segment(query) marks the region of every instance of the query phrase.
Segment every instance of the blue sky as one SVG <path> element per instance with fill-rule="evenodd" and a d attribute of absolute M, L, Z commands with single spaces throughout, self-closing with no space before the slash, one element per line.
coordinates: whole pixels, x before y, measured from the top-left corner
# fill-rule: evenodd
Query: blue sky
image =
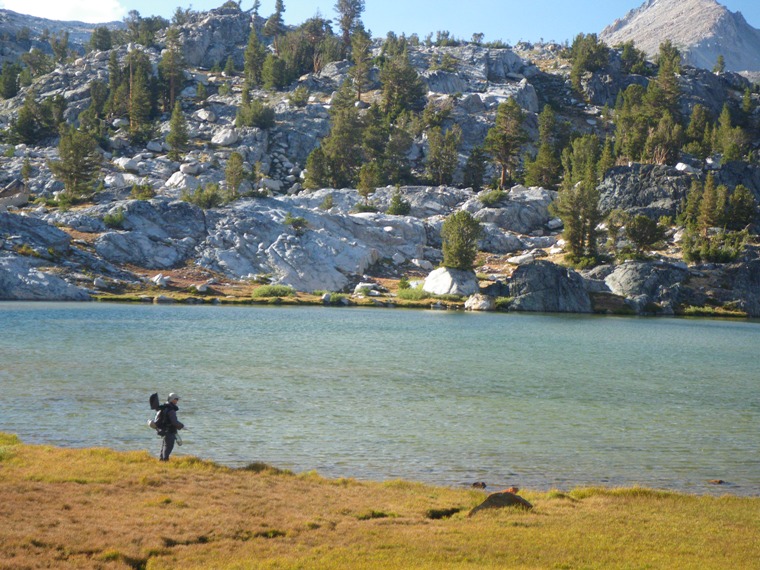
<path fill-rule="evenodd" d="M 399 33 L 417 33 L 422 39 L 430 32 L 447 29 L 455 38 L 470 39 L 473 33 L 484 33 L 486 41 L 499 39 L 513 43 L 521 40 L 536 41 L 542 39 L 559 41 L 570 40 L 578 33 L 600 32 L 603 27 L 640 5 L 643 0 L 507 0 L 365 0 L 366 9 L 362 20 L 375 36 L 384 36 L 390 30 Z M 190 7 L 196 10 L 207 10 L 221 5 L 224 0 L 199 0 L 189 3 L 159 0 L 0 0 L 0 6 L 19 12 L 52 19 L 102 22 L 122 19 L 129 10 L 138 10 L 142 16 L 159 15 L 170 19 L 177 6 Z M 325 18 L 334 18 L 335 0 L 285 0 L 285 23 L 299 24 L 319 11 Z M 723 4 L 733 11 L 741 11 L 751 25 L 760 29 L 760 0 L 723 0 Z M 273 12 L 275 0 L 261 0 L 260 14 L 266 16 Z M 254 0 L 242 0 L 242 9 L 250 9 Z"/>

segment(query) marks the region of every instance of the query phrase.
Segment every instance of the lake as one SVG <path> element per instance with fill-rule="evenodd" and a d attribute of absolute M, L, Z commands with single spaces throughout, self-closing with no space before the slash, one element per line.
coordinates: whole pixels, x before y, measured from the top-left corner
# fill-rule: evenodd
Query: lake
<path fill-rule="evenodd" d="M 195 455 L 236 467 L 259 461 L 298 472 L 315 470 L 324 476 L 379 480 L 400 478 L 454 486 L 485 480 L 490 490 L 512 485 L 535 489 L 568 489 L 582 485 L 628 486 L 639 485 L 704 494 L 760 495 L 760 322 L 694 319 L 476 313 L 371 308 L 163 306 L 92 303 L 72 304 L 0 302 L 0 430 L 18 434 L 24 442 L 73 447 L 102 447 L 158 453 L 160 441 L 147 426 L 149 394 L 158 391 L 163 401 L 171 390 L 181 395 L 179 418 L 189 427 L 174 455 Z M 715 478 L 728 482 L 720 487 L 707 483 Z"/>

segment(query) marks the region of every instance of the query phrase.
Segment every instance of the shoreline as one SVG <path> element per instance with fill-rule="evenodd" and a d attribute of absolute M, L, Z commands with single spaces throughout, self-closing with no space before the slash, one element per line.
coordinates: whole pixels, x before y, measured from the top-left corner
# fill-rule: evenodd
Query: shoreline
<path fill-rule="evenodd" d="M 294 474 L 259 463 L 235 470 L 193 457 L 178 457 L 164 463 L 144 452 L 118 452 L 105 448 L 68 449 L 24 444 L 16 437 L 0 432 L 0 487 L 4 525 L 0 525 L 0 568 L 159 569 L 308 568 L 318 570 L 349 568 L 368 570 L 456 570 L 578 567 L 607 570 L 637 567 L 721 569 L 755 567 L 760 551 L 757 535 L 758 498 L 692 496 L 643 488 L 582 488 L 542 493 L 518 488 L 500 490 L 491 497 L 519 496 L 520 503 L 495 504 L 481 489 L 452 489 L 404 481 L 366 482 L 349 479 L 326 479 L 312 472 Z"/>
<path fill-rule="evenodd" d="M 479 489 L 487 494 L 516 484 L 535 493 L 570 492 L 580 489 L 595 488 L 609 491 L 643 489 L 659 493 L 697 497 L 717 497 L 728 496 L 737 498 L 760 499 L 760 489 L 746 493 L 736 492 L 741 486 L 732 482 L 720 479 L 704 480 L 702 491 L 632 482 L 616 484 L 604 479 L 581 481 L 564 485 L 533 484 L 530 477 L 516 476 L 504 481 L 495 481 L 482 473 L 470 481 L 448 482 L 432 479 L 397 477 L 365 477 L 356 474 L 334 473 L 329 470 L 324 471 L 306 467 L 301 471 L 295 471 L 289 467 L 283 467 L 260 460 L 245 460 L 223 461 L 206 458 L 192 453 L 184 453 L 180 445 L 171 456 L 174 461 L 198 461 L 223 469 L 229 469 L 233 471 L 248 471 L 251 465 L 265 465 L 276 472 L 292 474 L 298 476 L 313 474 L 326 480 L 337 481 L 348 479 L 369 484 L 386 484 L 393 481 L 402 481 L 413 484 L 459 490 Z M 104 449 L 117 454 L 144 453 L 157 461 L 160 447 L 160 439 L 156 437 L 153 448 L 119 448 L 103 446 L 82 446 L 54 444 L 44 442 L 28 443 L 15 433 L 4 432 L 0 429 L 0 441 L 4 435 L 18 438 L 22 445 L 48 447 L 57 449 L 88 452 L 97 449 Z M 487 480 L 485 487 L 479 488 L 475 486 L 482 478 Z"/>

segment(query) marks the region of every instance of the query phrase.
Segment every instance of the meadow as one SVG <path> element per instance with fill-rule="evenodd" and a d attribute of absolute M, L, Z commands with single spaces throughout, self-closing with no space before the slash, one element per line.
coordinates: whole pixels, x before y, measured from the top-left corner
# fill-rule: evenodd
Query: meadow
<path fill-rule="evenodd" d="M 13 434 L 0 435 L 0 569 L 48 568 L 155 569 L 193 568 L 350 569 L 616 568 L 755 569 L 760 558 L 760 498 L 696 496 L 642 488 L 588 488 L 543 492 L 519 489 L 519 495 L 534 505 L 533 509 L 510 508 L 487 510 L 467 516 L 489 494 L 479 489 L 438 487 L 407 481 L 369 482 L 347 479 L 326 479 L 313 472 L 296 474 L 256 463 L 237 470 L 193 457 L 179 457 L 163 464 L 145 452 L 119 452 L 103 448 L 69 449 L 24 444 Z"/>

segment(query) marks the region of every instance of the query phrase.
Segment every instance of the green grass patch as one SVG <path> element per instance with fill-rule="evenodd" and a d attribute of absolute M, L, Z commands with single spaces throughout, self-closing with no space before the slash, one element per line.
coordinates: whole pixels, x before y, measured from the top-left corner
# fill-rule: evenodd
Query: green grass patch
<path fill-rule="evenodd" d="M 399 289 L 397 293 L 398 298 L 403 300 L 414 301 L 419 301 L 432 298 L 431 294 L 423 290 L 422 286 L 416 286 L 418 287 L 403 289 Z"/>
<path fill-rule="evenodd" d="M 296 295 L 296 291 L 292 287 L 281 285 L 263 285 L 256 288 L 252 291 L 252 298 L 292 297 Z"/>

